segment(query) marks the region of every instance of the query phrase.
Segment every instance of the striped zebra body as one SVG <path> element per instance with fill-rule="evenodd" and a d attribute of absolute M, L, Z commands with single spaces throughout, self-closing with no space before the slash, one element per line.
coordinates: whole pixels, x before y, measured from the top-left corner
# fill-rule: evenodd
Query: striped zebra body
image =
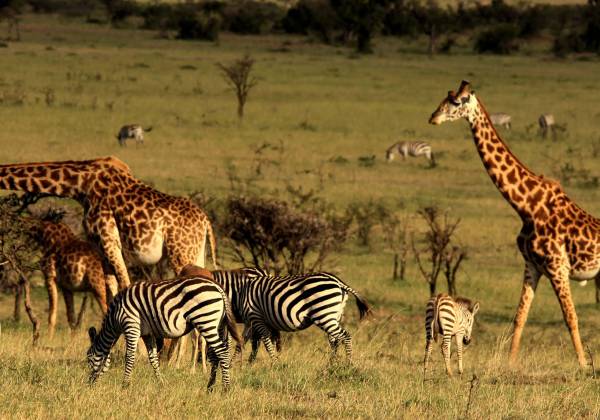
<path fill-rule="evenodd" d="M 416 141 L 414 142 L 400 142 L 396 143 L 387 149 L 386 154 L 386 161 L 393 161 L 396 155 L 401 155 L 405 159 L 409 156 L 413 157 L 424 156 L 434 165 L 435 161 L 432 151 L 431 147 L 428 143 L 420 141 Z"/>
<path fill-rule="evenodd" d="M 243 322 L 246 327 L 244 335 L 252 339 L 252 352 L 250 358 L 251 363 L 255 358 L 258 350 L 259 340 L 262 340 L 271 358 L 276 357 L 272 339 L 278 340 L 280 331 L 292 332 L 304 329 L 314 324 L 327 333 L 334 357 L 339 343 L 344 344 L 348 358 L 352 357 L 352 344 L 351 335 L 341 326 L 341 320 L 349 292 L 356 297 L 361 319 L 370 312 L 369 306 L 359 294 L 335 276 L 325 272 L 300 275 L 275 277 L 251 269 L 247 269 L 228 271 L 213 271 L 215 282 L 221 285 L 231 300 L 233 312 L 238 322 Z"/>
<path fill-rule="evenodd" d="M 493 113 L 495 114 L 490 114 L 490 119 L 493 125 L 496 126 L 501 126 L 509 130 L 511 129 L 511 116 L 505 113 Z"/>
<path fill-rule="evenodd" d="M 124 378 L 124 385 L 128 385 L 135 360 L 138 340 L 142 338 L 148 350 L 149 359 L 158 380 L 162 380 L 159 369 L 158 355 L 163 343 L 163 338 L 178 338 L 196 328 L 207 343 L 209 350 L 208 355 L 212 365 L 208 389 L 212 388 L 216 379 L 217 367 L 221 366 L 224 388 L 229 387 L 229 366 L 230 362 L 227 333 L 231 333 L 234 339 L 240 342 L 228 301 L 223 290 L 208 278 L 193 277 L 157 282 L 139 282 L 118 294 L 111 304 L 103 322 L 101 330 L 97 335 L 94 328 L 89 329 L 92 342 L 87 354 L 91 370 L 90 383 L 94 383 L 109 366 L 111 349 L 122 333 L 125 337 L 126 345 L 126 362 Z"/>
<path fill-rule="evenodd" d="M 118 142 L 120 146 L 126 146 L 126 141 L 129 139 L 133 139 L 136 141 L 136 145 L 144 143 L 144 132 L 149 132 L 152 130 L 152 126 L 145 129 L 140 125 L 133 124 L 131 125 L 126 125 L 122 126 L 117 135 Z"/>
<path fill-rule="evenodd" d="M 458 298 L 454 299 L 446 294 L 439 294 L 428 301 L 426 308 L 425 324 L 426 336 L 426 347 L 424 363 L 424 375 L 427 375 L 428 365 L 433 346 L 433 341 L 437 341 L 439 335 L 442 335 L 442 350 L 445 362 L 447 374 L 452 377 L 450 363 L 450 349 L 452 336 L 456 339 L 459 374 L 463 373 L 462 353 L 464 345 L 470 344 L 474 317 L 479 308 L 479 303 L 472 304 L 468 299 L 462 298 Z"/>

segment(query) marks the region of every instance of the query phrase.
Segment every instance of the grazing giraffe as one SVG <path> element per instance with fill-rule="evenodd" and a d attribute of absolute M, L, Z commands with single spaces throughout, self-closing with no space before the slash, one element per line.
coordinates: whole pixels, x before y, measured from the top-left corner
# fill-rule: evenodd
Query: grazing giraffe
<path fill-rule="evenodd" d="M 165 251 L 172 270 L 177 274 L 186 264 L 205 265 L 205 242 L 208 235 L 214 263 L 216 268 L 215 240 L 210 222 L 205 213 L 188 198 L 170 196 L 154 189 L 134 177 L 126 164 L 114 156 L 92 160 L 32 163 L 0 165 L 0 189 L 16 190 L 49 196 L 69 197 L 79 202 L 84 208 L 83 225 L 88 237 L 98 241 L 118 280 L 120 289 L 128 287 L 130 282 L 123 256 L 123 247 L 138 262 L 148 265 L 159 263 Z"/>
<path fill-rule="evenodd" d="M 57 315 L 58 286 L 62 291 L 67 311 L 67 317 L 70 327 L 74 327 L 76 323 L 73 298 L 73 292 L 84 292 L 91 291 L 100 305 L 103 315 L 107 313 L 108 303 L 118 292 L 116 279 L 111 275 L 106 275 L 103 268 L 103 258 L 97 247 L 86 241 L 79 239 L 65 223 L 58 221 L 60 213 L 50 211 L 40 218 L 27 217 L 34 239 L 41 245 L 43 252 L 41 263 L 42 271 L 44 275 L 49 298 L 49 310 L 48 321 L 50 339 L 54 334 Z"/>
<path fill-rule="evenodd" d="M 539 279 L 543 274 L 548 277 L 559 301 L 580 365 L 585 366 L 586 362 L 579 331 L 577 317 L 570 289 L 569 278 L 580 281 L 594 279 L 599 283 L 600 271 L 600 220 L 587 213 L 569 198 L 558 183 L 538 175 L 523 165 L 502 140 L 493 126 L 485 109 L 472 91 L 468 82 L 463 81 L 457 93 L 451 91 L 431 116 L 429 123 L 438 125 L 444 122 L 465 118 L 469 122 L 475 143 L 485 168 L 497 188 L 522 219 L 523 226 L 517 238 L 517 245 L 525 260 L 524 282 L 516 315 L 510 353 L 511 363 L 515 363 L 523 330 Z"/>

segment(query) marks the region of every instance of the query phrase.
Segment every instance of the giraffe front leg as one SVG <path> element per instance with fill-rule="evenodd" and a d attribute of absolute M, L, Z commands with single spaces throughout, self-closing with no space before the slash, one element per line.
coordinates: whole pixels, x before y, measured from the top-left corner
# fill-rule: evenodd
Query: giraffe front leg
<path fill-rule="evenodd" d="M 68 323 L 72 331 L 76 328 L 76 322 L 74 302 L 73 292 L 67 289 L 62 289 L 63 296 L 65 303 Z"/>
<path fill-rule="evenodd" d="M 106 229 L 113 232 L 104 232 L 100 235 L 102 242 L 102 247 L 106 257 L 111 265 L 116 275 L 120 291 L 130 286 L 130 281 L 122 253 L 122 247 L 118 231 L 116 227 Z"/>
<path fill-rule="evenodd" d="M 142 338 L 147 349 L 149 361 L 152 367 L 153 367 L 154 373 L 157 379 L 161 384 L 165 382 L 160 372 L 159 365 L 158 351 L 157 342 L 154 336 L 148 335 L 150 336 L 143 336 Z"/>
<path fill-rule="evenodd" d="M 452 373 L 450 361 L 451 349 L 451 338 L 453 338 L 449 335 L 445 335 L 443 336 L 442 347 L 442 351 L 446 367 L 446 370 L 449 377 L 452 377 Z"/>
<path fill-rule="evenodd" d="M 534 296 L 541 273 L 531 265 L 527 264 L 525 268 L 523 288 L 522 289 L 520 300 L 514 322 L 514 330 L 511 343 L 510 356 L 510 364 L 514 365 L 516 361 L 517 355 L 520 345 L 521 337 Z"/>
<path fill-rule="evenodd" d="M 455 337 L 456 341 L 457 350 L 458 368 L 459 375 L 463 375 L 463 338 L 464 338 L 463 334 L 457 333 Z"/>
<path fill-rule="evenodd" d="M 44 273 L 46 287 L 48 292 L 49 304 L 48 322 L 49 328 L 49 338 L 52 339 L 54 335 L 56 323 L 57 313 L 57 309 L 58 291 L 56 281 L 56 273 L 55 264 L 53 259 L 46 262 L 43 269 Z"/>
<path fill-rule="evenodd" d="M 551 272 L 551 283 L 559 301 L 565 322 L 569 330 L 573 344 L 578 360 L 580 366 L 585 367 L 588 363 L 586 359 L 582 344 L 578 326 L 578 320 L 570 289 L 569 276 L 569 270 L 565 263 L 559 268 Z"/>

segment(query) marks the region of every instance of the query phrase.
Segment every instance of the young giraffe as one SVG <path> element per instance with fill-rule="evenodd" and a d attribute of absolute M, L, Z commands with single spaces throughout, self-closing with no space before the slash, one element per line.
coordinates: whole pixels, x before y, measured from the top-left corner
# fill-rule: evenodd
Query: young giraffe
<path fill-rule="evenodd" d="M 479 154 L 490 177 L 503 196 L 522 219 L 523 226 L 517 240 L 518 247 L 525 260 L 524 282 L 515 320 L 509 360 L 515 363 L 525 322 L 541 275 L 548 277 L 559 301 L 581 367 L 587 365 L 581 341 L 576 313 L 570 290 L 569 279 L 581 281 L 595 278 L 600 283 L 600 221 L 584 211 L 569 198 L 558 183 L 535 174 L 520 162 L 501 139 L 492 124 L 484 107 L 471 90 L 469 82 L 463 81 L 457 93 L 451 91 L 431 116 L 429 122 L 435 125 L 464 118 L 469 122 Z"/>
<path fill-rule="evenodd" d="M 44 250 L 40 265 L 45 278 L 49 299 L 49 313 L 48 318 L 50 339 L 54 336 L 57 314 L 58 287 L 62 291 L 66 307 L 69 325 L 73 328 L 76 322 L 74 309 L 73 292 L 80 292 L 91 291 L 100 305 L 103 315 L 107 313 L 108 303 L 118 292 L 116 279 L 111 275 L 105 275 L 102 256 L 97 248 L 89 242 L 79 239 L 66 224 L 56 220 L 55 213 L 49 212 L 41 218 L 28 218 L 34 238 Z"/>
<path fill-rule="evenodd" d="M 120 290 L 131 284 L 122 253 L 123 246 L 139 262 L 148 265 L 155 264 L 161 259 L 164 250 L 174 272 L 178 273 L 186 264 L 205 265 L 205 239 L 209 239 L 214 263 L 216 268 L 215 242 L 211 224 L 205 213 L 189 199 L 167 195 L 152 188 L 134 177 L 125 163 L 114 157 L 89 160 L 0 165 L 0 189 L 15 190 L 44 195 L 73 198 L 84 207 L 83 226 L 89 238 L 98 241 L 117 277 Z"/>

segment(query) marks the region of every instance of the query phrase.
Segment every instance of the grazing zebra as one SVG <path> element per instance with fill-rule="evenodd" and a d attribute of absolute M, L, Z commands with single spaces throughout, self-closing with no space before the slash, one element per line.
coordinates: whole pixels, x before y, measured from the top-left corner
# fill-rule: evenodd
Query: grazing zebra
<path fill-rule="evenodd" d="M 139 282 L 119 293 L 110 305 L 99 334 L 93 327 L 89 330 L 91 345 L 87 353 L 88 363 L 91 370 L 90 383 L 93 384 L 110 365 L 110 351 L 120 336 L 124 333 L 126 344 L 126 364 L 123 384 L 128 386 L 135 360 L 138 340 L 142 338 L 148 350 L 148 357 L 158 381 L 162 381 L 159 370 L 158 353 L 163 345 L 163 338 L 178 338 L 197 328 L 209 347 L 208 357 L 212 365 L 208 387 L 209 391 L 215 383 L 217 368 L 220 363 L 224 389 L 228 388 L 230 381 L 229 375 L 230 357 L 228 345 L 228 331 L 239 345 L 241 340 L 235 325 L 229 302 L 223 290 L 207 276 L 203 277 L 198 276 L 158 282 Z"/>
<path fill-rule="evenodd" d="M 431 166 L 435 166 L 435 160 L 430 145 L 424 142 L 418 141 L 413 142 L 400 142 L 396 143 L 387 149 L 386 154 L 386 159 L 389 163 L 394 159 L 396 154 L 401 155 L 405 160 L 407 156 L 417 157 L 420 156 L 425 156 L 430 162 Z"/>
<path fill-rule="evenodd" d="M 479 303 L 472 303 L 469 299 L 457 297 L 453 298 L 445 294 L 439 294 L 428 301 L 426 308 L 425 326 L 426 334 L 426 348 L 424 362 L 424 374 L 426 376 L 434 339 L 437 343 L 438 336 L 441 332 L 442 338 L 442 350 L 445 361 L 447 375 L 452 376 L 450 364 L 450 352 L 451 340 L 454 335 L 456 340 L 458 361 L 458 372 L 462 375 L 463 371 L 462 358 L 463 344 L 467 346 L 470 342 L 475 313 L 479 310 Z"/>
<path fill-rule="evenodd" d="M 276 277 L 257 269 L 226 270 L 212 271 L 216 283 L 222 286 L 231 301 L 232 309 L 237 321 L 245 323 L 244 336 L 252 338 L 252 350 L 249 361 L 254 362 L 261 339 L 272 359 L 276 357 L 272 339 L 278 340 L 280 331 L 296 331 L 304 329 L 314 324 L 327 333 L 332 352 L 332 357 L 336 355 L 338 345 L 343 342 L 347 356 L 351 360 L 352 352 L 352 343 L 351 336 L 341 325 L 341 319 L 349 293 L 354 294 L 361 319 L 368 315 L 371 310 L 367 302 L 354 290 L 337 277 L 324 272 Z"/>
<path fill-rule="evenodd" d="M 493 113 L 495 114 L 490 114 L 490 119 L 493 125 L 496 126 L 501 126 L 509 130 L 511 129 L 511 116 L 505 113 Z"/>
<path fill-rule="evenodd" d="M 133 139 L 136 141 L 136 145 L 140 144 L 144 144 L 144 132 L 149 132 L 152 130 L 152 126 L 145 129 L 140 125 L 133 124 L 135 125 L 126 125 L 122 126 L 117 135 L 118 142 L 120 146 L 126 146 L 126 141 L 129 139 Z"/>
<path fill-rule="evenodd" d="M 538 119 L 538 123 L 540 128 L 540 132 L 543 138 L 546 138 L 548 130 L 552 131 L 553 136 L 555 136 L 556 123 L 553 114 L 542 114 Z"/>

